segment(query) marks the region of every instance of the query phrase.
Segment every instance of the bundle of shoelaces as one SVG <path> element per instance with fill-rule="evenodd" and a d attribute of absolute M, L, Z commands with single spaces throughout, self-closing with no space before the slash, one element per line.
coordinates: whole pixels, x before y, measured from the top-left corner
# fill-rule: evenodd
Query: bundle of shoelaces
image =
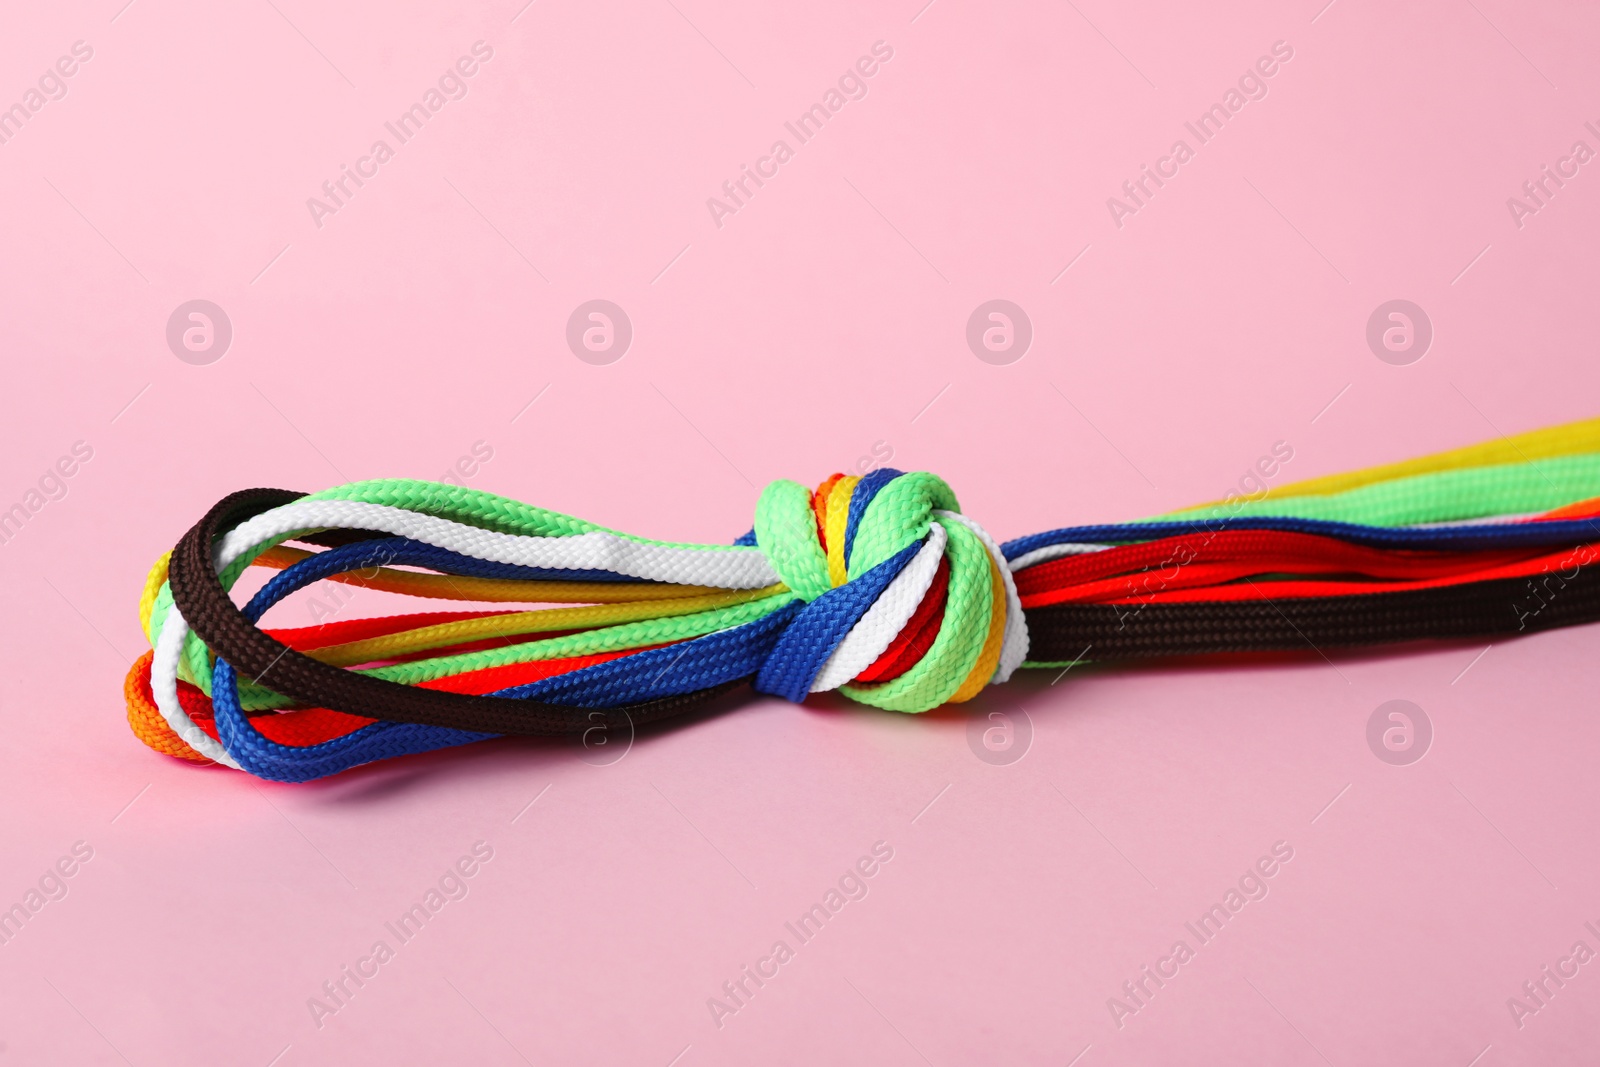
<path fill-rule="evenodd" d="M 1600 418 L 1348 474 L 1313 479 L 1126 524 L 1068 527 L 996 544 L 936 475 L 879 469 L 860 477 L 833 475 L 814 490 L 780 480 L 761 493 L 752 531 L 728 546 L 650 541 L 471 488 L 406 480 L 363 481 L 311 494 L 255 488 L 230 495 L 214 506 L 150 572 L 139 611 L 153 650 L 136 662 L 125 683 L 129 723 L 151 749 L 280 781 L 308 781 L 369 762 L 507 735 L 575 735 L 601 727 L 629 728 L 683 713 L 741 685 L 794 701 L 829 689 L 876 708 L 912 713 L 966 701 L 1024 667 L 1356 646 L 1525 633 L 1599 618 Z M 260 619 L 285 596 L 322 581 L 472 606 L 468 609 L 344 619 L 296 628 L 262 628 Z M 241 608 L 229 591 L 250 566 L 277 571 Z"/>

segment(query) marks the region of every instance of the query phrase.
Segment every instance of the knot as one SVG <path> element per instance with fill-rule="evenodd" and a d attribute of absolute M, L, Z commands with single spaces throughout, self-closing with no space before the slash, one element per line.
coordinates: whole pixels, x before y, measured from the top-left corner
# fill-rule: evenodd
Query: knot
<path fill-rule="evenodd" d="M 1026 657 L 1029 637 L 1011 572 L 998 546 L 976 523 L 961 514 L 953 490 L 930 472 L 905 473 L 884 467 L 861 477 L 834 474 L 813 492 L 790 480 L 768 484 L 757 506 L 754 536 L 773 568 L 803 604 L 762 665 L 754 688 L 798 702 L 808 693 L 836 689 L 859 702 L 891 710 L 916 712 L 970 699 L 991 682 L 1005 682 Z"/>

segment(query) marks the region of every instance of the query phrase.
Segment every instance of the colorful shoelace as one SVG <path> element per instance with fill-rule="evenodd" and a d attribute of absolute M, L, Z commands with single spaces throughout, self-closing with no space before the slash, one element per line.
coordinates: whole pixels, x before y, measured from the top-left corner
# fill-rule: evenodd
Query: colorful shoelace
<path fill-rule="evenodd" d="M 827 689 L 883 709 L 914 713 L 962 701 L 1026 668 L 1175 656 L 1334 648 L 1527 632 L 1600 619 L 1600 568 L 1593 567 L 1600 528 L 1600 418 L 1399 463 L 1228 498 L 1140 522 L 1059 529 L 996 545 L 936 475 L 880 469 L 861 477 L 834 475 L 812 491 L 790 480 L 771 483 L 759 498 L 753 531 L 726 546 L 654 542 L 470 488 L 405 480 L 364 481 L 311 494 L 249 489 L 219 501 L 149 573 L 139 613 L 152 647 L 131 669 L 124 688 L 133 732 L 152 749 L 191 761 L 220 763 L 274 781 L 309 781 L 365 763 L 510 734 L 559 736 L 647 723 L 682 713 L 743 684 L 794 701 Z M 289 594 L 323 580 L 476 606 L 472 609 L 356 619 L 290 629 L 261 629 L 264 613 Z M 241 609 L 229 592 L 249 566 L 278 571 Z"/>

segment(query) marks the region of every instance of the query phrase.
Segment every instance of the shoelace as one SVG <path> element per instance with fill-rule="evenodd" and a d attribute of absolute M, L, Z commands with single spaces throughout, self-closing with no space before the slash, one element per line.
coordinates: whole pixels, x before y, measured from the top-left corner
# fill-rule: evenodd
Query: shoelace
<path fill-rule="evenodd" d="M 762 492 L 751 533 L 726 546 L 654 542 L 473 489 L 407 480 L 363 481 L 312 494 L 248 489 L 219 501 L 150 572 L 139 611 L 153 650 L 134 665 L 125 686 L 130 725 L 156 751 L 283 781 L 307 781 L 372 761 L 510 734 L 557 736 L 658 721 L 693 709 L 743 684 L 794 701 L 827 689 L 879 708 L 913 713 L 967 700 L 1026 666 L 1332 647 L 1528 632 L 1600 619 L 1600 418 L 1213 503 L 1135 523 L 1063 528 L 997 545 L 934 474 L 878 469 L 862 477 L 834 475 L 813 490 L 782 480 Z M 286 595 L 323 580 L 477 607 L 264 630 L 261 618 Z M 229 592 L 250 565 L 278 571 L 242 609 Z"/>

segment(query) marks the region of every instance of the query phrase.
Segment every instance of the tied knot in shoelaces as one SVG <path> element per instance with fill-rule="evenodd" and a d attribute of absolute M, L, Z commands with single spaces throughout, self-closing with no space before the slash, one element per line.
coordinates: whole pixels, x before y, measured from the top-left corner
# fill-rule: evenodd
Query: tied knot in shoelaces
<path fill-rule="evenodd" d="M 952 489 L 934 474 L 882 468 L 861 477 L 834 475 L 813 491 L 787 479 L 768 484 L 758 504 L 752 539 L 802 605 L 761 667 L 755 688 L 799 702 L 810 692 L 837 689 L 857 701 L 892 710 L 915 712 L 970 699 L 990 683 L 1006 681 L 1027 655 L 1028 633 L 1008 565 L 996 544 L 976 523 L 962 515 Z"/>

